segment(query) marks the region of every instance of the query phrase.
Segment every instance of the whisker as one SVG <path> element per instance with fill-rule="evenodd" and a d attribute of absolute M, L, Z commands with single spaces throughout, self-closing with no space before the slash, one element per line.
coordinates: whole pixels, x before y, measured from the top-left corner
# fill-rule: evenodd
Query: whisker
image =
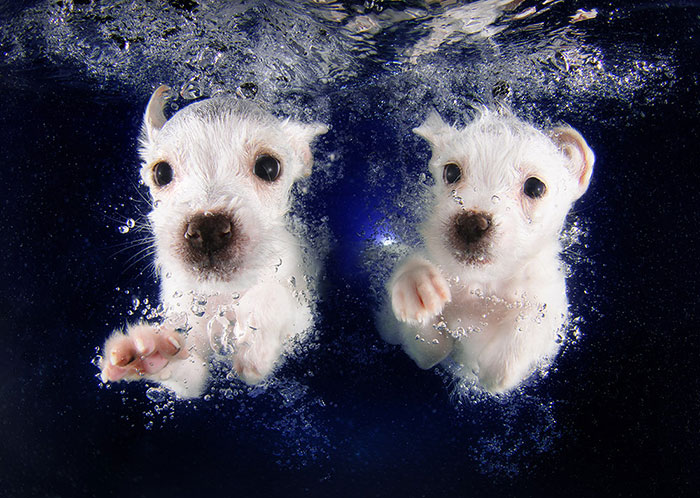
<path fill-rule="evenodd" d="M 122 275 L 128 271 L 130 269 L 140 262 L 148 258 L 156 253 L 156 251 L 154 247 L 152 250 L 148 251 L 142 252 L 141 256 L 136 259 L 126 266 L 122 271 Z M 148 264 L 152 264 L 154 263 L 150 263 Z"/>
<path fill-rule="evenodd" d="M 146 246 L 154 246 L 156 239 L 153 235 L 148 237 L 144 237 L 136 240 L 128 241 L 116 244 L 109 246 L 109 248 L 115 250 L 110 256 L 112 258 L 124 252 L 132 249 L 141 247 Z"/>
<path fill-rule="evenodd" d="M 142 249 L 127 259 L 126 263 L 129 263 L 135 260 L 137 261 L 142 258 L 141 257 L 142 255 L 147 254 L 155 254 L 156 250 L 154 246 L 149 246 Z"/>

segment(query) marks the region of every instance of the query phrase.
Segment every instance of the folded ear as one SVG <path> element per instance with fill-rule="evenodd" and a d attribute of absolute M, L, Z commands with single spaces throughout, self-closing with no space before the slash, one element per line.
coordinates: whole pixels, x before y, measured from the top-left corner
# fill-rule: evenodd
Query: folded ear
<path fill-rule="evenodd" d="M 580 133 L 568 126 L 555 127 L 550 133 L 550 137 L 557 146 L 564 154 L 568 160 L 567 167 L 577 182 L 577 188 L 575 199 L 578 199 L 588 188 L 593 170 L 595 158 L 594 154 Z"/>
<path fill-rule="evenodd" d="M 166 100 L 165 96 L 171 89 L 163 84 L 155 90 L 150 99 L 145 112 L 142 130 L 144 138 L 148 141 L 154 140 L 157 134 L 167 120 L 163 112 Z"/>
<path fill-rule="evenodd" d="M 319 123 L 306 124 L 289 120 L 286 120 L 283 124 L 284 129 L 290 140 L 291 145 L 301 161 L 302 169 L 295 177 L 309 176 L 311 174 L 313 162 L 313 156 L 310 146 L 314 139 L 318 136 L 326 133 L 329 129 L 326 125 Z"/>
<path fill-rule="evenodd" d="M 452 129 L 449 125 L 445 123 L 437 112 L 433 109 L 421 126 L 411 130 L 416 134 L 427 140 L 433 149 L 439 148 L 443 143 L 445 138 Z"/>

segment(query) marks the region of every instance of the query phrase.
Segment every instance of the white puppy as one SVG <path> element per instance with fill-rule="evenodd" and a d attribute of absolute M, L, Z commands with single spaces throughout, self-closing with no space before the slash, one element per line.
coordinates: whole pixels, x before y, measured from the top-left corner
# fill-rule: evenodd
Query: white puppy
<path fill-rule="evenodd" d="M 388 342 L 399 343 L 421 368 L 429 368 L 449 357 L 457 363 L 459 376 L 476 376 L 483 387 L 494 393 L 507 391 L 515 387 L 537 367 L 552 359 L 559 349 L 560 335 L 567 319 L 567 301 L 563 268 L 559 256 L 561 251 L 560 234 L 570 207 L 588 188 L 595 156 L 579 133 L 568 127 L 559 127 L 546 134 L 511 115 L 484 111 L 464 129 L 447 126 L 435 112 L 414 132 L 426 139 L 432 147 L 430 169 L 435 179 L 435 203 L 431 215 L 422 228 L 426 253 L 413 255 L 395 271 L 389 285 L 393 313 L 400 323 L 383 331 Z"/>
<path fill-rule="evenodd" d="M 149 219 L 155 242 L 156 264 L 161 277 L 161 297 L 164 320 L 159 326 L 143 323 L 130 326 L 126 332 L 116 331 L 106 342 L 101 364 L 103 381 L 147 379 L 171 388 L 181 398 L 201 396 L 209 378 L 208 361 L 213 352 L 227 361 L 242 380 L 252 385 L 268 377 L 283 352 L 285 340 L 303 333 L 311 324 L 310 303 L 306 284 L 310 269 L 303 267 L 299 241 L 288 230 L 285 217 L 289 208 L 289 191 L 294 181 L 311 173 L 312 159 L 310 142 L 328 129 L 320 124 L 306 125 L 288 120 L 280 121 L 250 103 L 230 98 L 214 98 L 190 105 L 166 121 L 163 111 L 167 87 L 159 87 L 152 96 L 145 113 L 141 148 L 143 181 L 149 186 L 153 201 Z"/>

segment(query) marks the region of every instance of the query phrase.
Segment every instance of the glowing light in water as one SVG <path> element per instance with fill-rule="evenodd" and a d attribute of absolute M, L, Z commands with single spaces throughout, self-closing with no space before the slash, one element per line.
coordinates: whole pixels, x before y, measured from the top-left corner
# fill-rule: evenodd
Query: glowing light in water
<path fill-rule="evenodd" d="M 375 238 L 376 241 L 380 244 L 384 246 L 388 246 L 396 243 L 397 242 L 395 238 L 391 235 L 380 235 Z"/>

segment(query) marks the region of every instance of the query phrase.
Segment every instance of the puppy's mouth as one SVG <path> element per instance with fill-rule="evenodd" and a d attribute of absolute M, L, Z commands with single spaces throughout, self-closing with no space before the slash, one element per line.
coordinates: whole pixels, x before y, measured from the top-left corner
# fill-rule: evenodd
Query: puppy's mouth
<path fill-rule="evenodd" d="M 180 244 L 182 258 L 190 270 L 201 278 L 208 279 L 212 278 L 226 280 L 230 278 L 237 270 L 241 254 L 241 249 L 245 242 L 245 237 L 234 217 L 227 213 L 206 211 L 196 214 L 186 221 L 182 231 L 183 235 Z"/>
<path fill-rule="evenodd" d="M 449 222 L 446 232 L 447 241 L 452 250 L 454 258 L 461 263 L 467 265 L 478 266 L 490 264 L 489 249 L 492 245 L 493 223 L 492 216 L 487 213 L 472 211 L 462 211 L 454 216 Z"/>

